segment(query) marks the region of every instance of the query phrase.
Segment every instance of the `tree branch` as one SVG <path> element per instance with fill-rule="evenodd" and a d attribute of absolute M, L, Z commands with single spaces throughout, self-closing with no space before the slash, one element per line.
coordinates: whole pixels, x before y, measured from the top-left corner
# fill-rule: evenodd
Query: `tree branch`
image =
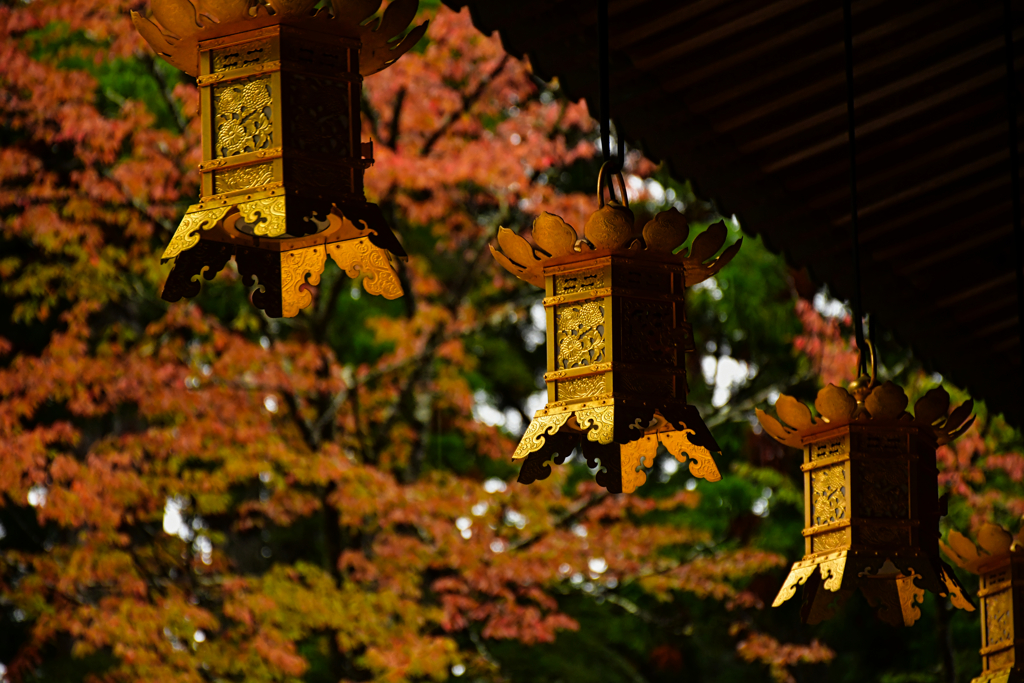
<path fill-rule="evenodd" d="M 445 116 L 440 126 L 431 136 L 424 145 L 420 152 L 421 157 L 429 156 L 434 146 L 455 122 L 465 114 L 469 112 L 472 107 L 481 96 L 486 88 L 492 81 L 505 67 L 511 57 L 506 54 L 492 71 L 482 79 L 475 90 L 467 96 L 462 96 L 462 104 L 458 110 Z"/>
<path fill-rule="evenodd" d="M 592 496 L 586 501 L 568 512 L 556 520 L 551 529 L 563 528 L 578 520 L 580 516 L 590 509 L 604 501 L 610 495 L 606 492 L 602 492 Z M 541 540 L 548 535 L 550 529 L 534 535 L 521 541 L 509 545 L 509 551 L 520 550 L 528 548 Z"/>
<path fill-rule="evenodd" d="M 156 65 L 156 61 L 151 55 L 145 58 L 148 69 L 160 86 L 160 92 L 173 117 L 179 133 L 184 135 L 187 130 L 188 121 L 182 114 L 180 110 L 180 105 L 174 97 L 171 87 L 167 80 Z"/>
<path fill-rule="evenodd" d="M 397 144 L 400 131 L 400 119 L 407 92 L 406 87 L 401 87 L 396 96 L 392 117 L 389 129 L 389 138 L 387 144 L 392 150 L 397 149 Z"/>

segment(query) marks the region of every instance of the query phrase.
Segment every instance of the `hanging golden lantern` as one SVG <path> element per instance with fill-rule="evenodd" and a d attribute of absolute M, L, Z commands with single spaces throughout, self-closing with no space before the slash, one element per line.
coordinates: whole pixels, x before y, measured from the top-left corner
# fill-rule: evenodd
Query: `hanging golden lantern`
<path fill-rule="evenodd" d="M 372 164 L 372 143 L 361 143 L 360 102 L 362 77 L 389 66 L 417 42 L 427 27 L 422 24 L 397 41 L 417 13 L 418 0 L 393 0 L 379 21 L 365 22 L 380 8 L 380 0 L 333 0 L 320 10 L 316 0 L 152 0 L 152 21 L 132 12 L 134 25 L 156 52 L 174 66 L 198 78 L 203 142 L 201 200 L 188 210 L 161 259 L 175 262 L 161 294 L 169 302 L 200 293 L 199 275 L 211 280 L 233 257 L 246 285 L 258 284 L 251 301 L 272 317 L 293 317 L 313 300 L 303 284 L 317 285 L 328 255 L 353 278 L 361 270 L 366 291 L 392 299 L 403 293 L 390 259 L 406 255 L 376 205 L 365 202 L 362 173 Z"/>
<path fill-rule="evenodd" d="M 925 589 L 949 599 L 959 609 L 974 610 L 951 569 L 939 558 L 939 518 L 946 513 L 938 495 L 937 447 L 955 439 L 973 423 L 971 400 L 957 408 L 947 417 L 949 397 L 943 388 L 932 389 L 914 405 L 914 417 L 905 411 L 909 401 L 902 388 L 890 381 L 878 386 L 872 377 L 861 376 L 848 391 L 830 384 L 819 392 L 814 405 L 820 417 L 815 420 L 806 405 L 789 396 L 780 396 L 775 406 L 781 422 L 757 409 L 757 416 L 763 429 L 780 443 L 804 450 L 805 528 L 805 555 L 791 570 L 772 606 L 778 606 L 794 596 L 798 584 L 806 584 L 801 617 L 812 625 L 829 617 L 858 588 L 886 623 L 911 626 L 919 617 Z"/>
<path fill-rule="evenodd" d="M 739 241 L 714 260 L 728 233 L 721 221 L 696 237 L 687 253 L 674 253 L 687 239 L 689 229 L 685 218 L 675 209 L 660 213 L 640 230 L 636 230 L 621 174 L 617 174 L 622 202 L 604 200 L 603 183 L 606 163 L 598 178 L 599 209 L 586 220 L 583 238 L 558 216 L 543 212 L 532 225 L 533 245 L 506 228 L 500 228 L 492 255 L 508 272 L 546 290 L 547 342 L 547 404 L 531 421 L 513 457 L 523 461 L 518 481 L 526 484 L 551 475 L 550 462 L 561 464 L 578 446 L 591 467 L 600 467 L 596 481 L 611 492 L 631 492 L 647 481 L 643 467 L 651 467 L 660 442 L 682 463 L 689 459 L 690 474 L 713 482 L 721 478 L 711 452 L 721 452 L 695 407 L 688 404 L 684 353 L 694 351 L 691 325 L 685 321 L 685 289 L 709 278 L 729 262 L 741 246 Z"/>
<path fill-rule="evenodd" d="M 980 576 L 980 589 L 982 645 L 980 652 L 984 671 L 971 683 L 1024 683 L 1024 642 L 1015 638 L 1015 625 L 1018 614 L 1024 607 L 1024 528 L 1015 537 L 996 524 L 984 524 L 979 532 L 977 546 L 956 530 L 950 532 L 948 546 L 940 542 L 941 549 L 957 566 Z"/>

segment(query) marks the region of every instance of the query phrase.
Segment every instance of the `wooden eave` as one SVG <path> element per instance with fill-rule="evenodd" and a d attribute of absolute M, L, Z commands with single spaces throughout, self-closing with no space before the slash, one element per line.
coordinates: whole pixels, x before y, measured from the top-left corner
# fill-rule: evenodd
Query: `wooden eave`
<path fill-rule="evenodd" d="M 854 0 L 853 13 L 860 233 L 864 308 L 929 365 L 1020 426 L 1024 411 L 1012 219 L 1002 0 Z M 664 160 L 675 178 L 692 180 L 701 196 L 714 200 L 722 213 L 738 215 L 745 232 L 762 236 L 766 244 L 842 298 L 852 294 L 849 172 L 842 3 L 822 0 L 609 0 L 611 64 L 611 115 L 619 131 L 654 160 Z M 539 77 L 558 80 L 571 99 L 583 98 L 597 112 L 598 93 L 596 0 L 444 0 L 455 11 L 468 6 L 476 26 L 485 33 L 498 31 L 507 51 L 528 58 Z M 1013 31 L 1018 94 L 1024 81 L 1024 0 L 1013 0 Z M 1019 139 L 1024 141 L 1024 102 L 1020 103 Z"/>

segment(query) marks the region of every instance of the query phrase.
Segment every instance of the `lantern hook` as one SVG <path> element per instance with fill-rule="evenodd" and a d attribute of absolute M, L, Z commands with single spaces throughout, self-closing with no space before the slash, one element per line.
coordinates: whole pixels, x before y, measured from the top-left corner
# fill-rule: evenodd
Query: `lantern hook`
<path fill-rule="evenodd" d="M 870 339 L 864 339 L 868 351 L 869 359 L 864 359 L 864 349 L 861 347 L 858 362 L 858 372 L 861 373 L 857 379 L 850 383 L 849 393 L 853 395 L 859 406 L 863 406 L 865 399 L 876 385 L 876 355 L 874 345 Z"/>
<path fill-rule="evenodd" d="M 615 196 L 614 179 L 618 178 L 620 190 L 621 200 L 620 204 L 628 209 L 629 205 L 625 183 L 620 170 L 610 170 L 616 167 L 616 162 L 614 159 L 603 162 L 599 170 L 597 185 L 597 192 L 599 203 L 599 208 L 605 207 L 604 191 L 605 185 L 607 185 L 609 197 L 609 201 L 615 201 Z M 608 177 L 605 176 L 606 169 L 608 169 Z"/>

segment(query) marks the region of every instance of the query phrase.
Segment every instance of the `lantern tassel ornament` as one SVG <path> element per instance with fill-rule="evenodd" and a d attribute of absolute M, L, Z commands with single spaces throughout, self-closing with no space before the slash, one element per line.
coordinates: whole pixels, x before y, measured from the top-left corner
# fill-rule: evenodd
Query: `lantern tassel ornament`
<path fill-rule="evenodd" d="M 200 202 L 190 207 L 161 258 L 174 263 L 161 295 L 167 302 L 198 295 L 201 276 L 210 281 L 233 257 L 247 287 L 255 285 L 251 302 L 271 317 L 292 317 L 313 301 L 306 285 L 317 285 L 329 256 L 352 278 L 362 273 L 365 291 L 394 300 L 403 293 L 391 260 L 406 255 L 377 206 L 364 200 L 363 173 L 372 163 L 372 143 L 361 143 L 360 104 L 362 78 L 392 64 L 422 37 L 427 24 L 419 25 L 400 38 L 417 13 L 418 0 L 393 0 L 378 21 L 368 21 L 380 8 L 380 0 L 334 0 L 320 10 L 316 0 L 152 0 L 152 19 L 132 11 L 134 26 L 161 57 L 197 79 L 200 91 L 203 153 Z"/>
<path fill-rule="evenodd" d="M 550 462 L 560 464 L 578 447 L 591 467 L 599 467 L 597 482 L 611 492 L 631 492 L 644 483 L 660 442 L 681 462 L 689 461 L 690 474 L 714 482 L 721 478 L 712 454 L 721 451 L 694 406 L 686 404 L 685 353 L 694 350 L 691 325 L 685 320 L 685 289 L 715 275 L 739 251 L 739 240 L 714 259 L 728 235 L 724 223 L 718 223 L 696 237 L 688 252 L 674 253 L 687 239 L 689 229 L 684 216 L 674 209 L 660 213 L 637 232 L 620 173 L 605 176 L 609 162 L 604 163 L 598 177 L 599 208 L 586 221 L 583 238 L 558 216 L 543 212 L 532 225 L 533 244 L 505 228 L 500 228 L 492 255 L 509 273 L 547 290 L 544 302 L 547 319 L 547 406 L 536 413 L 512 458 L 523 461 L 518 481 L 527 484 L 551 475 Z M 622 201 L 604 201 L 604 180 L 611 192 L 613 178 L 617 178 Z"/>
<path fill-rule="evenodd" d="M 934 388 L 915 404 L 913 416 L 907 412 L 908 398 L 899 386 L 889 381 L 878 386 L 873 377 L 861 376 L 848 391 L 830 384 L 820 391 L 814 404 L 819 416 L 816 420 L 806 405 L 784 394 L 776 401 L 778 420 L 757 409 L 757 418 L 766 432 L 780 443 L 804 450 L 805 528 L 805 557 L 793 566 L 772 606 L 777 607 L 794 596 L 797 585 L 805 585 L 802 619 L 811 625 L 831 617 L 856 589 L 861 591 L 883 621 L 895 626 L 911 626 L 919 617 L 925 590 L 950 598 L 954 606 L 970 611 L 974 609 L 951 569 L 939 558 L 939 518 L 946 513 L 938 494 L 937 447 L 955 439 L 973 423 L 971 400 L 949 413 L 949 396 L 943 388 Z"/>
<path fill-rule="evenodd" d="M 981 628 L 982 634 L 980 654 L 983 662 L 982 674 L 971 683 L 1024 683 L 1024 641 L 1015 638 L 1017 613 L 1024 604 L 1024 528 L 1015 537 L 998 525 L 987 523 L 979 531 L 976 544 L 956 530 L 949 531 L 948 544 L 940 543 L 941 550 L 954 564 L 980 577 Z"/>

